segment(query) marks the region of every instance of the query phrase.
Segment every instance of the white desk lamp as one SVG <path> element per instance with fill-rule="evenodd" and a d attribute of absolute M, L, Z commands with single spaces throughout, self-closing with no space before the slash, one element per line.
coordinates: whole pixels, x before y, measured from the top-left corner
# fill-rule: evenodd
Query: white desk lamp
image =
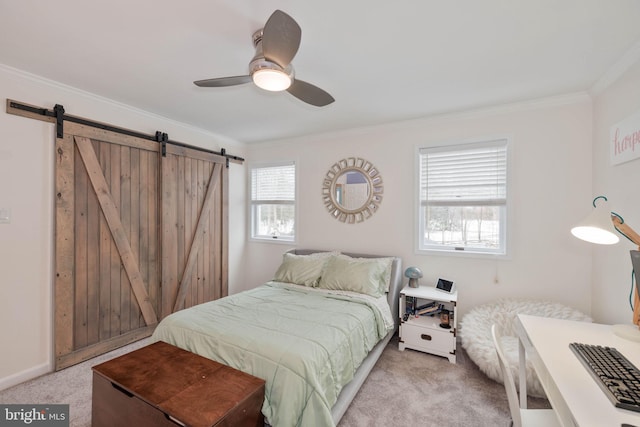
<path fill-rule="evenodd" d="M 570 231 L 576 237 L 589 242 L 599 244 L 616 244 L 619 240 L 618 235 L 614 233 L 614 230 L 621 234 L 640 248 L 640 235 L 625 223 L 622 217 L 614 212 L 610 212 L 604 206 L 608 200 L 605 196 L 598 196 L 593 201 L 594 211 L 578 225 Z M 634 295 L 634 303 L 633 322 L 637 327 L 629 325 L 614 325 L 614 333 L 627 339 L 640 342 L 640 300 L 638 290 L 638 279 L 636 276 L 636 285 Z M 604 200 L 598 207 L 595 202 L 600 199 Z M 635 273 L 640 275 L 640 270 Z"/>

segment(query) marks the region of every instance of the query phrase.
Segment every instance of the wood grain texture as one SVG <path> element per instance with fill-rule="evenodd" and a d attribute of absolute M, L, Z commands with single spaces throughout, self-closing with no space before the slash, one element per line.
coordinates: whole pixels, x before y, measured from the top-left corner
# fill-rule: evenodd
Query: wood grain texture
<path fill-rule="evenodd" d="M 196 153 L 191 150 L 182 148 L 178 150 L 168 148 L 162 163 L 163 248 L 162 265 L 162 317 L 180 309 L 209 301 L 227 292 L 228 282 L 222 280 L 223 270 L 227 265 L 222 259 L 221 254 L 225 252 L 223 234 L 222 211 L 222 178 L 226 170 L 224 157 L 211 154 L 198 153 L 194 158 L 185 156 Z"/>
<path fill-rule="evenodd" d="M 161 157 L 159 143 L 65 121 L 65 137 L 56 141 L 56 258 L 54 340 L 56 369 L 61 369 L 150 334 L 158 320 L 179 308 L 193 306 L 228 294 L 227 221 L 227 170 L 225 157 L 189 148 L 167 145 L 167 157 Z M 31 112 L 26 117 L 39 118 Z"/>
<path fill-rule="evenodd" d="M 167 414 L 185 425 L 202 427 L 219 426 L 263 426 L 263 418 L 260 412 L 264 398 L 265 381 L 227 366 L 160 341 L 94 367 L 94 411 L 97 405 L 106 405 L 94 412 L 97 425 L 108 425 L 102 417 L 111 417 L 114 411 L 132 418 L 121 420 L 119 425 L 165 425 L 148 423 L 159 422 L 156 414 L 148 414 L 148 421 L 135 419 L 138 411 L 148 411 L 144 404 L 156 409 L 158 414 Z M 113 425 L 114 419 L 107 419 Z"/>
<path fill-rule="evenodd" d="M 72 136 L 66 136 L 61 139 L 56 139 L 55 165 L 56 171 L 55 193 L 56 231 L 55 254 L 55 270 L 54 297 L 55 301 L 54 316 L 54 327 L 56 331 L 54 343 L 56 357 L 71 352 L 73 348 L 74 306 L 74 286 L 75 282 L 74 271 L 75 260 L 74 239 L 75 228 L 74 223 L 74 152 Z"/>
<path fill-rule="evenodd" d="M 159 169 L 160 156 L 158 144 L 147 141 L 131 146 L 87 138 L 81 134 L 104 135 L 104 132 L 86 131 L 81 125 L 65 126 L 66 131 L 72 130 L 80 135 L 66 134 L 57 157 L 56 182 L 71 184 L 60 185 L 60 195 L 56 197 L 57 207 L 56 236 L 56 267 L 61 273 L 55 283 L 55 339 L 56 370 L 149 335 L 154 330 L 148 328 L 129 279 L 127 267 L 135 265 L 142 291 L 147 293 L 151 312 L 159 313 L 160 276 L 159 269 Z M 118 246 L 118 230 L 114 236 L 109 220 L 121 221 L 120 230 L 129 244 L 128 255 L 122 258 Z M 111 194 L 106 216 L 98 195 Z M 100 176 L 97 192 L 91 179 Z M 74 146 L 74 136 L 85 139 Z M 109 140 L 117 139 L 117 135 L 110 135 Z M 85 158 L 90 166 L 85 166 Z"/>
<path fill-rule="evenodd" d="M 174 307 L 174 311 L 179 310 L 183 304 L 187 293 L 187 289 L 193 278 L 192 274 L 197 262 L 199 253 L 203 245 L 210 243 L 205 237 L 204 233 L 206 225 L 210 222 L 210 214 L 212 211 L 212 207 L 214 200 L 214 194 L 220 180 L 220 171 L 222 168 L 222 164 L 216 164 L 211 175 L 208 183 L 207 190 L 198 218 L 193 236 L 192 243 L 188 249 L 188 253 L 186 265 L 182 275 L 183 279 L 180 283 L 179 288 Z M 200 289 L 198 293 L 199 299 L 205 299 L 204 290 Z M 209 259 L 209 252 L 205 249 L 203 252 L 206 258 Z M 206 272 L 203 276 L 207 276 Z"/>
<path fill-rule="evenodd" d="M 112 233 L 126 271 L 127 276 L 142 312 L 147 325 L 155 324 L 159 320 L 150 301 L 136 261 L 136 257 L 133 253 L 126 232 L 121 221 L 117 207 L 105 180 L 89 139 L 84 137 L 75 137 L 75 141 L 90 178 L 92 184 Z M 129 292 L 125 287 L 124 292 Z"/>

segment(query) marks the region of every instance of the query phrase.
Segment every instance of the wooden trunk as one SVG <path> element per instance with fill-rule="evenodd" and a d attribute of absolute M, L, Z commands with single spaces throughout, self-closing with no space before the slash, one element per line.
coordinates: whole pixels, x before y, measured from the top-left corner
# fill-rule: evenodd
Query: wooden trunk
<path fill-rule="evenodd" d="M 94 367 L 92 410 L 92 427 L 131 426 L 157 426 L 234 427 L 241 426 L 262 427 L 264 422 L 261 409 L 264 398 L 265 381 L 242 372 L 163 342 L 159 342 Z"/>

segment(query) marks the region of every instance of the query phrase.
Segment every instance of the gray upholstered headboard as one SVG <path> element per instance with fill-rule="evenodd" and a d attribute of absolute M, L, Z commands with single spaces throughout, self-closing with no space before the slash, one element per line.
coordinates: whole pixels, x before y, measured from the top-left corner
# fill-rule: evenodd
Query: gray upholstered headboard
<path fill-rule="evenodd" d="M 402 288 L 402 262 L 401 258 L 394 256 L 387 256 L 366 254 L 362 254 L 345 252 L 340 252 L 347 256 L 362 258 L 393 258 L 390 284 L 389 291 L 387 298 L 389 303 L 396 327 L 397 330 L 399 323 L 399 295 Z M 318 252 L 328 252 L 328 250 L 302 249 L 293 249 L 287 252 L 297 255 L 306 255 Z"/>

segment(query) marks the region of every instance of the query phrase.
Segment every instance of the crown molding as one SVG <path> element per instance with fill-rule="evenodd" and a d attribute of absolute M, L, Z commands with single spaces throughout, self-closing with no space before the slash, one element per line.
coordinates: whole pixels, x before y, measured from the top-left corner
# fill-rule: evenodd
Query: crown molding
<path fill-rule="evenodd" d="M 640 60 L 640 39 L 636 44 L 631 47 L 628 51 L 605 72 L 591 88 L 589 91 L 591 95 L 595 96 L 600 94 L 607 88 L 616 81 L 629 69 Z"/>
<path fill-rule="evenodd" d="M 125 112 L 143 116 L 154 120 L 158 120 L 186 130 L 195 133 L 214 139 L 214 143 L 220 145 L 229 145 L 237 147 L 246 147 L 245 143 L 236 140 L 223 135 L 218 134 L 154 113 L 99 95 L 89 92 L 19 69 L 0 63 L 0 71 L 28 81 L 46 86 L 100 103 L 109 105 Z"/>
<path fill-rule="evenodd" d="M 295 143 L 302 141 L 309 142 L 346 137 L 355 136 L 383 131 L 393 131 L 397 129 L 403 129 L 419 127 L 429 124 L 440 122 L 475 119 L 491 116 L 509 114 L 519 112 L 560 106 L 592 101 L 590 94 L 586 92 L 575 92 L 566 94 L 513 102 L 498 104 L 482 107 L 472 108 L 465 110 L 428 114 L 424 116 L 366 126 L 322 132 L 274 140 L 269 140 L 251 143 L 250 147 L 270 148 Z"/>

